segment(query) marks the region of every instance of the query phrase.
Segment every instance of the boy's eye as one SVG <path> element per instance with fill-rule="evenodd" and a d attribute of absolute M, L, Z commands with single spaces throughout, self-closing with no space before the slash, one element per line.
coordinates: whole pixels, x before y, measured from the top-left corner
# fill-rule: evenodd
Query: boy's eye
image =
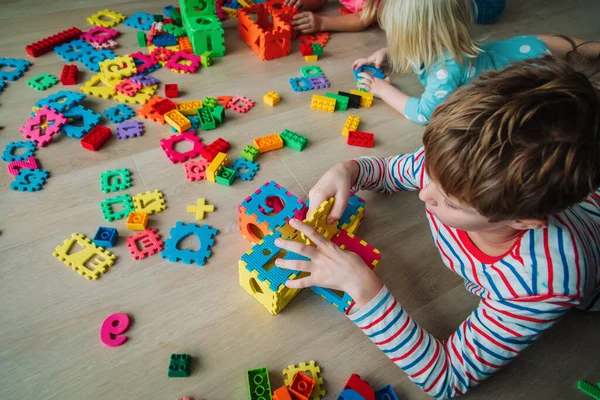
<path fill-rule="evenodd" d="M 451 209 L 458 209 L 458 208 L 449 203 L 445 198 L 444 201 L 444 202 L 447 207 Z"/>

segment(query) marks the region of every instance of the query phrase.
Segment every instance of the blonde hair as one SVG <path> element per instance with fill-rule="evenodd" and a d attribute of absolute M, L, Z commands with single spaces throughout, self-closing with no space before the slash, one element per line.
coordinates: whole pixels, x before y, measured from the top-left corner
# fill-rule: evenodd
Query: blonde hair
<path fill-rule="evenodd" d="M 365 19 L 372 19 L 376 14 L 382 28 L 386 33 L 388 44 L 388 58 L 394 72 L 408 72 L 414 69 L 429 68 L 437 61 L 444 63 L 446 53 L 460 64 L 465 64 L 465 58 L 475 58 L 481 51 L 477 41 L 473 39 L 471 30 L 473 19 L 473 0 L 384 0 L 380 8 L 381 0 L 367 0 L 361 17 Z"/>

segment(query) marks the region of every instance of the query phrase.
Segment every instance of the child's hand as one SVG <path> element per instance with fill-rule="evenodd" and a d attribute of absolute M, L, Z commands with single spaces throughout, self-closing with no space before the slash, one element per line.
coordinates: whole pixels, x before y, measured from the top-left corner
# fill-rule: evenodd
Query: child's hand
<path fill-rule="evenodd" d="M 364 65 L 369 65 L 374 64 L 376 68 L 381 68 L 381 66 L 385 60 L 387 55 L 387 48 L 384 48 L 377 51 L 365 59 L 360 59 L 356 60 L 353 64 L 353 69 L 357 69 Z"/>
<path fill-rule="evenodd" d="M 309 33 L 320 32 L 322 29 L 322 17 L 311 12 L 302 12 L 294 16 L 292 23 L 293 28 L 298 31 L 302 33 Z"/>
<path fill-rule="evenodd" d="M 346 292 L 353 298 L 358 307 L 363 307 L 378 294 L 383 285 L 377 276 L 363 261 L 359 256 L 354 253 L 343 250 L 325 238 L 311 227 L 295 219 L 290 219 L 290 225 L 308 237 L 317 247 L 313 247 L 299 242 L 276 239 L 275 244 L 283 249 L 308 257 L 312 261 L 277 259 L 275 263 L 278 267 L 311 273 L 308 277 L 295 280 L 288 280 L 285 285 L 289 288 L 304 288 L 314 286 L 319 286 Z"/>
<path fill-rule="evenodd" d="M 303 5 L 301 0 L 285 0 L 283 5 L 290 6 L 298 8 Z"/>
<path fill-rule="evenodd" d="M 383 89 L 387 87 L 391 86 L 390 80 L 389 76 L 383 79 L 376 78 L 365 72 L 363 72 L 358 75 L 361 79 L 357 83 L 358 88 L 364 89 L 371 93 L 376 97 L 380 97 Z"/>
<path fill-rule="evenodd" d="M 307 215 L 310 216 L 312 212 L 319 208 L 320 204 L 334 196 L 334 204 L 328 218 L 328 224 L 331 224 L 341 218 L 350 196 L 351 187 L 358 177 L 358 165 L 354 162 L 349 162 L 337 164 L 326 172 L 313 187 L 309 192 L 310 207 Z"/>

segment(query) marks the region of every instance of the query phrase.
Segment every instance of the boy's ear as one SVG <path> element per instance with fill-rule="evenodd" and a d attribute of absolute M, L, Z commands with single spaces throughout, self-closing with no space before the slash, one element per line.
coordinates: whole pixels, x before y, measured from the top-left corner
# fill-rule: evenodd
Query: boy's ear
<path fill-rule="evenodd" d="M 547 220 L 537 219 L 520 219 L 511 221 L 510 226 L 516 229 L 521 230 L 539 229 L 547 227 Z"/>

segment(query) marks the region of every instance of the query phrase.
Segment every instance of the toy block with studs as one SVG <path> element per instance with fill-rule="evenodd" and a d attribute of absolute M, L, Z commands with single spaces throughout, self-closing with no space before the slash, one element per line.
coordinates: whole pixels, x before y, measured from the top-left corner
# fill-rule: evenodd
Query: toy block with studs
<path fill-rule="evenodd" d="M 205 213 L 212 213 L 215 209 L 214 205 L 207 204 L 205 198 L 199 198 L 196 203 L 196 205 L 187 205 L 187 212 L 194 214 L 197 221 L 203 220 L 205 217 Z"/>
<path fill-rule="evenodd" d="M 313 51 L 313 55 L 320 56 L 322 56 L 324 52 L 323 47 L 321 44 L 317 43 L 313 43 L 311 46 Z"/>
<path fill-rule="evenodd" d="M 265 94 L 263 99 L 264 103 L 272 107 L 276 105 L 280 102 L 281 98 L 279 94 L 273 91 L 270 91 L 266 94 Z"/>
<path fill-rule="evenodd" d="M 310 55 L 308 56 L 304 56 L 306 62 L 317 62 L 319 58 L 319 56 L 315 55 Z"/>
<path fill-rule="evenodd" d="M 213 63 L 213 55 L 211 51 L 207 51 L 201 54 L 201 62 L 202 66 L 207 67 L 211 66 Z"/>
<path fill-rule="evenodd" d="M 312 56 L 313 54 L 313 47 L 309 44 L 301 44 L 300 47 L 300 51 L 302 56 Z"/>
<path fill-rule="evenodd" d="M 249 395 L 250 400 L 271 400 L 271 390 L 269 377 L 268 370 L 265 366 L 264 368 L 259 368 L 247 371 L 247 375 Z"/>
<path fill-rule="evenodd" d="M 258 157 L 260 153 L 259 149 L 253 146 L 249 145 L 247 145 L 242 151 L 240 156 L 246 160 L 254 162 Z"/>
<path fill-rule="evenodd" d="M 357 95 L 341 91 L 340 92 L 339 90 L 338 95 L 343 96 L 348 98 L 348 107 L 358 109 L 361 105 L 361 101 L 362 97 Z"/>
<path fill-rule="evenodd" d="M 279 134 L 273 134 L 265 136 L 259 138 L 255 138 L 253 142 L 254 147 L 258 148 L 260 153 L 263 153 L 279 149 L 283 147 L 283 141 Z"/>
<path fill-rule="evenodd" d="M 116 228 L 108 227 L 102 227 L 101 225 L 98 229 L 93 239 L 94 244 L 99 247 L 110 248 L 114 247 L 118 239 L 118 231 Z"/>
<path fill-rule="evenodd" d="M 216 175 L 216 182 L 223 185 L 227 186 L 231 186 L 231 185 L 236 178 L 236 174 L 234 170 L 227 167 L 223 166 L 218 171 Z"/>
<path fill-rule="evenodd" d="M 293 400 L 289 391 L 287 387 L 283 386 L 273 392 L 273 400 Z"/>
<path fill-rule="evenodd" d="M 336 105 L 335 110 L 338 111 L 346 111 L 348 108 L 349 98 L 337 94 L 331 93 L 326 93 L 325 96 L 336 100 Z"/>
<path fill-rule="evenodd" d="M 223 106 L 217 105 L 212 109 L 211 113 L 215 120 L 218 124 L 222 124 L 224 122 L 225 118 L 225 109 Z"/>
<path fill-rule="evenodd" d="M 190 373 L 191 356 L 187 354 L 172 354 L 170 358 L 170 362 L 168 370 L 168 378 L 174 378 L 189 377 Z"/>
<path fill-rule="evenodd" d="M 160 145 L 163 150 L 169 159 L 173 164 L 182 163 L 190 159 L 197 157 L 205 146 L 201 138 L 195 135 L 195 132 L 191 131 L 186 131 L 177 135 L 173 135 L 169 138 L 160 139 Z M 192 144 L 192 148 L 185 152 L 180 152 L 175 149 L 175 144 L 186 141 Z"/>
<path fill-rule="evenodd" d="M 219 152 L 226 153 L 230 150 L 230 143 L 222 138 L 218 138 L 207 146 L 201 151 L 201 155 L 206 161 L 212 162 L 213 160 Z"/>
<path fill-rule="evenodd" d="M 165 247 L 161 254 L 162 259 L 167 259 L 171 262 L 176 262 L 180 261 L 186 264 L 196 263 L 199 266 L 204 266 L 211 253 L 211 249 L 214 244 L 214 236 L 218 233 L 216 229 L 212 228 L 208 225 L 197 225 L 192 223 L 186 224 L 182 222 L 177 222 L 175 227 L 171 228 L 170 233 L 170 238 L 165 241 Z M 200 244 L 197 250 L 193 251 L 187 248 L 181 249 L 179 247 L 180 242 L 185 238 L 194 235 Z"/>
<path fill-rule="evenodd" d="M 375 400 L 375 394 L 373 390 L 369 384 L 365 381 L 357 374 L 352 374 L 351 376 L 344 386 L 344 390 L 350 389 L 356 392 L 366 400 Z"/>
<path fill-rule="evenodd" d="M 216 182 L 217 173 L 222 167 L 227 165 L 228 161 L 226 153 L 219 152 L 214 158 L 206 169 L 206 180 L 213 182 Z"/>
<path fill-rule="evenodd" d="M 352 131 L 357 131 L 358 128 L 360 123 L 360 117 L 359 117 L 355 115 L 349 115 L 345 123 L 342 133 L 343 136 L 349 136 L 349 132 Z"/>
<path fill-rule="evenodd" d="M 216 129 L 216 122 L 214 117 L 212 114 L 211 110 L 208 108 L 202 107 L 204 108 L 201 108 L 197 109 L 197 114 L 199 118 L 200 124 L 202 130 L 211 130 Z"/>
<path fill-rule="evenodd" d="M 177 104 L 177 110 L 184 115 L 188 116 L 192 116 L 197 114 L 197 109 L 202 108 L 202 102 L 199 100 L 191 100 L 193 101 L 179 102 Z"/>
<path fill-rule="evenodd" d="M 175 109 L 174 109 L 164 114 L 165 121 L 179 132 L 183 132 L 189 130 L 191 127 L 191 122 L 185 116 Z"/>
<path fill-rule="evenodd" d="M 309 400 L 315 386 L 315 380 L 309 377 L 301 372 L 297 372 L 294 377 L 291 385 L 290 386 L 290 391 L 296 400 Z"/>
<path fill-rule="evenodd" d="M 77 28 L 73 27 L 66 30 L 26 46 L 25 49 L 28 54 L 33 57 L 38 57 L 52 51 L 55 47 L 74 40 L 78 39 L 82 35 L 82 31 Z"/>
<path fill-rule="evenodd" d="M 163 31 L 168 33 L 172 35 L 177 38 L 183 37 L 187 34 L 186 33 L 184 29 L 180 27 L 170 23 L 168 23 L 163 25 Z"/>
<path fill-rule="evenodd" d="M 105 193 L 115 192 L 128 189 L 131 185 L 130 171 L 127 169 L 119 169 L 115 170 L 108 170 L 101 174 L 100 179 L 100 184 L 101 190 Z"/>
<path fill-rule="evenodd" d="M 353 94 L 361 97 L 361 101 L 360 103 L 361 107 L 371 107 L 373 103 L 374 96 L 372 93 L 364 92 L 354 89 L 350 90 L 350 94 Z"/>
<path fill-rule="evenodd" d="M 82 138 L 80 142 L 83 148 L 91 151 L 95 151 L 99 150 L 106 141 L 112 136 L 112 132 L 109 128 L 104 126 L 99 125 L 94 127 L 91 131 Z"/>
<path fill-rule="evenodd" d="M 131 196 L 127 194 L 123 194 L 115 197 L 106 199 L 100 203 L 102 213 L 105 219 L 109 222 L 127 217 L 132 211 L 135 211 L 134 205 Z M 113 206 L 119 204 L 120 204 L 122 209 L 118 211 L 114 210 Z"/>
<path fill-rule="evenodd" d="M 326 395 L 326 391 L 322 387 L 324 383 L 323 379 L 320 376 L 321 370 L 319 366 L 317 366 L 315 361 L 312 360 L 307 364 L 304 362 L 299 363 L 298 366 L 293 365 L 289 365 L 286 369 L 283 370 L 284 380 L 285 385 L 289 387 L 292 385 L 294 378 L 298 373 L 309 373 L 315 383 L 311 398 L 314 400 L 318 400 Z"/>
<path fill-rule="evenodd" d="M 169 98 L 174 98 L 179 97 L 179 92 L 178 85 L 176 84 L 165 84 L 164 88 L 165 96 Z"/>
<path fill-rule="evenodd" d="M 60 79 L 61 83 L 65 86 L 70 85 L 76 85 L 77 83 L 78 71 L 79 73 L 77 66 L 75 65 L 64 65 L 61 74 Z"/>
<path fill-rule="evenodd" d="M 203 107 L 206 108 L 214 109 L 218 104 L 218 100 L 215 98 L 210 97 L 206 97 L 203 102 Z"/>
<path fill-rule="evenodd" d="M 311 109 L 323 111 L 333 113 L 336 107 L 336 99 L 324 96 L 318 95 L 313 95 L 311 101 Z"/>
<path fill-rule="evenodd" d="M 375 392 L 375 400 L 399 400 L 398 396 L 396 394 L 391 385 L 387 385 L 379 389 Z M 599 390 L 599 394 L 600 396 L 600 392 Z"/>
<path fill-rule="evenodd" d="M 159 112 L 155 110 L 153 106 L 157 103 L 163 99 L 161 97 L 155 96 L 148 101 L 148 103 L 144 104 L 140 109 L 136 110 L 136 115 L 141 117 L 158 123 L 164 125 L 165 121 L 164 119 L 164 115 Z"/>
<path fill-rule="evenodd" d="M 137 39 L 139 48 L 140 47 L 147 47 L 147 38 L 146 33 L 142 31 L 138 31 L 137 34 Z"/>
<path fill-rule="evenodd" d="M 134 230 L 138 230 L 140 231 L 145 230 L 148 222 L 148 213 L 141 211 L 134 211 L 130 212 L 126 222 L 127 229 Z"/>
<path fill-rule="evenodd" d="M 27 85 L 39 91 L 43 91 L 48 89 L 58 83 L 59 79 L 49 74 L 44 73 L 30 79 L 27 83 Z"/>
<path fill-rule="evenodd" d="M 52 254 L 66 265 L 69 266 L 79 274 L 90 280 L 96 280 L 110 268 L 114 263 L 116 256 L 92 243 L 91 240 L 80 234 L 74 234 L 69 238 L 65 239 L 62 244 L 57 246 Z M 82 250 L 73 253 L 71 250 L 75 245 Z"/>
<path fill-rule="evenodd" d="M 133 201 L 135 211 L 141 211 L 145 212 L 149 215 L 162 212 L 166 209 L 166 203 L 162 192 L 158 190 L 148 191 L 144 193 L 140 193 L 133 197 L 132 201 Z"/>
<path fill-rule="evenodd" d="M 298 151 L 303 151 L 306 146 L 309 140 L 305 137 L 289 130 L 285 129 L 280 135 L 281 138 L 286 146 Z"/>
<path fill-rule="evenodd" d="M 139 260 L 155 254 L 162 251 L 164 247 L 164 244 L 156 228 L 151 229 L 147 229 L 143 231 L 127 237 L 126 244 L 131 255 L 134 260 Z"/>
<path fill-rule="evenodd" d="M 365 132 L 350 131 L 349 134 L 347 144 L 353 146 L 372 148 L 374 145 L 374 134 Z"/>

